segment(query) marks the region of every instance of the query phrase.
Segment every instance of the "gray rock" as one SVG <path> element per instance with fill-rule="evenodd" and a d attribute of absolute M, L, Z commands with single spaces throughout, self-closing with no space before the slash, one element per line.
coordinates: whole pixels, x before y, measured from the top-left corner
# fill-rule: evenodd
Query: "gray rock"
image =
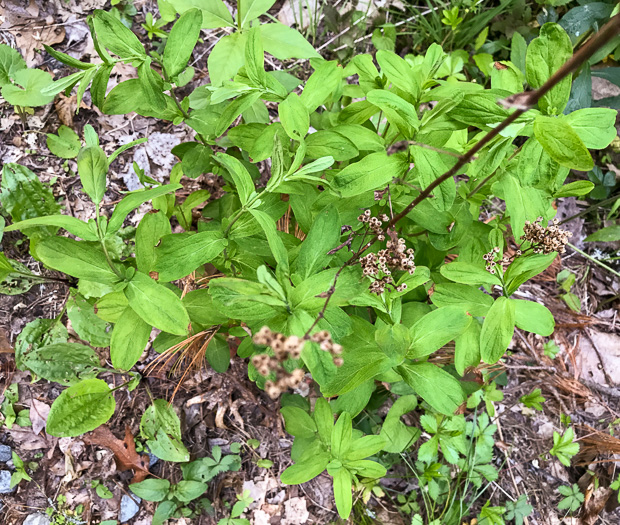
<path fill-rule="evenodd" d="M 51 521 L 50 517 L 45 514 L 41 513 L 36 513 L 30 515 L 26 517 L 25 522 L 24 520 L 23 525 L 50 525 Z"/>
<path fill-rule="evenodd" d="M 0 470 L 0 494 L 5 494 L 14 492 L 16 488 L 10 488 L 11 472 L 6 470 Z"/>
<path fill-rule="evenodd" d="M 153 454 L 149 452 L 148 451 L 149 461 L 149 468 L 150 468 L 156 464 L 159 460 L 159 458 Z"/>
<path fill-rule="evenodd" d="M 6 445 L 0 444 L 0 462 L 4 462 L 5 463 L 11 460 L 12 456 L 12 452 L 10 447 Z"/>
<path fill-rule="evenodd" d="M 119 518 L 120 523 L 125 523 L 135 516 L 139 510 L 139 506 L 141 499 L 135 495 L 131 497 L 127 495 L 123 495 L 121 499 L 120 507 Z"/>

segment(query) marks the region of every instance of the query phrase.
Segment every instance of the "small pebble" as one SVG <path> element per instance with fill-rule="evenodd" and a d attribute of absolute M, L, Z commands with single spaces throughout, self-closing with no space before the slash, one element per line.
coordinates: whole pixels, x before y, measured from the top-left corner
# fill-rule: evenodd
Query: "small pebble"
<path fill-rule="evenodd" d="M 138 513 L 141 500 L 138 496 L 129 497 L 128 495 L 123 495 L 121 499 L 119 518 L 120 523 L 125 523 L 135 516 Z"/>
<path fill-rule="evenodd" d="M 50 525 L 51 521 L 50 517 L 45 514 L 39 513 L 28 515 L 23 523 L 23 525 Z"/>
<path fill-rule="evenodd" d="M 5 494 L 14 492 L 16 488 L 10 488 L 11 472 L 6 470 L 0 470 L 0 494 Z"/>
<path fill-rule="evenodd" d="M 4 462 L 5 463 L 11 460 L 12 456 L 12 452 L 10 447 L 6 445 L 0 444 L 0 462 Z"/>

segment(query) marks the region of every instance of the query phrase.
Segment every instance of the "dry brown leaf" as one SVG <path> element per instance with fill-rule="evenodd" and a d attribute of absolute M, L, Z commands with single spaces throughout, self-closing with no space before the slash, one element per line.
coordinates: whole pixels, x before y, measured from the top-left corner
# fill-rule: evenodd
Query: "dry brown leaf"
<path fill-rule="evenodd" d="M 76 102 L 77 102 L 75 94 L 68 97 L 61 93 L 57 97 L 54 102 L 54 105 L 57 113 L 60 120 L 64 125 L 73 128 L 73 117 L 75 113 L 76 109 Z"/>
<path fill-rule="evenodd" d="M 13 353 L 13 349 L 7 337 L 5 330 L 1 329 L 0 330 L 0 354 L 9 353 Z"/>
<path fill-rule="evenodd" d="M 134 438 L 129 427 L 126 425 L 124 441 L 116 438 L 109 428 L 105 426 L 100 426 L 90 434 L 84 437 L 84 440 L 90 444 L 99 445 L 108 448 L 114 453 L 117 465 L 118 471 L 134 470 L 134 476 L 131 482 L 135 483 L 143 481 L 149 474 L 148 466 L 149 464 L 149 459 L 147 455 L 140 456 L 136 451 Z"/>
<path fill-rule="evenodd" d="M 63 41 L 65 37 L 65 31 L 63 26 L 48 26 L 44 20 L 34 19 L 28 19 L 20 24 L 9 28 L 9 32 L 14 36 L 17 46 L 29 67 L 33 67 L 42 63 L 41 55 L 37 51 L 42 50 L 44 44 L 52 46 Z"/>
<path fill-rule="evenodd" d="M 30 408 L 30 419 L 32 423 L 32 429 L 35 434 L 39 434 L 42 429 L 45 428 L 48 415 L 50 410 L 50 406 L 42 402 L 32 398 Z"/>

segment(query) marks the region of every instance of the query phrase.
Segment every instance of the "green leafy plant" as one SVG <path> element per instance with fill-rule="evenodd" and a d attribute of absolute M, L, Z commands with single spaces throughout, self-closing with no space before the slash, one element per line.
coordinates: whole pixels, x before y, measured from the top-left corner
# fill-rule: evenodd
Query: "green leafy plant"
<path fill-rule="evenodd" d="M 170 518 L 183 516 L 190 517 L 200 513 L 204 509 L 211 512 L 211 503 L 203 496 L 207 489 L 207 483 L 218 474 L 222 472 L 239 470 L 242 461 L 238 455 L 232 454 L 222 456 L 220 447 L 215 446 L 212 450 L 213 459 L 207 457 L 180 464 L 184 479 L 173 485 L 167 479 L 150 479 L 130 485 L 130 489 L 138 496 L 143 499 L 159 503 L 153 518 L 153 525 L 161 525 Z M 151 409 L 155 408 L 163 412 L 163 404 L 157 404 L 158 399 Z M 173 447 L 174 461 L 179 461 L 177 448 Z M 230 518 L 237 518 L 249 503 L 247 503 L 238 514 Z M 193 510 L 187 507 L 193 501 Z M 239 502 L 233 510 L 233 515 L 238 508 Z M 155 450 L 160 450 L 161 445 Z"/>
<path fill-rule="evenodd" d="M 584 501 L 584 496 L 581 492 L 577 484 L 573 484 L 572 486 L 562 486 L 558 487 L 558 492 L 564 497 L 558 504 L 558 510 L 567 510 L 572 513 L 578 510 L 581 505 Z"/>
<path fill-rule="evenodd" d="M 574 441 L 574 432 L 571 426 L 562 434 L 554 431 L 553 436 L 553 446 L 550 452 L 551 455 L 556 456 L 561 463 L 566 466 L 570 466 L 570 460 L 579 450 L 579 444 Z"/>
<path fill-rule="evenodd" d="M 332 478 L 338 514 L 345 520 L 352 511 L 354 489 L 367 498 L 386 471 L 390 454 L 403 454 L 422 434 L 399 419 L 417 408 L 425 435 L 414 466 L 430 510 L 446 504 L 446 523 L 457 523 L 464 515 L 456 494 L 475 502 L 483 483 L 497 478 L 493 460 L 494 405 L 503 395 L 487 370 L 504 357 L 516 328 L 548 338 L 556 326 L 551 312 L 538 302 L 515 298 L 520 287 L 546 269 L 567 246 L 569 235 L 553 220 L 555 198 L 586 195 L 593 187 L 588 181 L 565 182 L 571 169 L 588 172 L 595 165 L 590 150 L 605 149 L 616 135 L 614 109 L 569 107 L 574 72 L 612 39 L 617 17 L 574 55 L 570 36 L 557 23 L 545 23 L 530 44 L 513 39 L 514 61 L 489 62 L 489 89 L 463 74 L 466 55 L 431 44 L 423 55 L 400 57 L 382 40 L 376 55 L 360 54 L 345 66 L 323 59 L 299 33 L 278 23 L 258 23 L 274 1 L 239 2 L 235 20 L 220 0 L 189 9 L 186 1 L 166 0 L 161 19 L 172 23 L 162 52 L 147 53 L 135 34 L 112 14 L 97 9 L 88 21 L 99 64 L 84 63 L 48 47 L 48 54 L 79 71 L 35 90 L 50 97 L 76 87 L 78 102 L 89 88 L 93 104 L 106 114 L 138 114 L 188 126 L 196 135 L 172 150 L 178 159 L 165 185 L 136 170 L 144 189 L 129 192 L 104 214 L 109 167 L 122 152 L 144 140 L 132 141 L 108 156 L 93 128 L 85 126 L 83 139 L 63 128 L 48 137 L 50 148 L 64 158 L 75 158 L 83 191 L 94 204 L 95 217 L 86 222 L 60 212 L 60 206 L 32 172 L 17 164 L 4 164 L 0 202 L 13 223 L 4 232 L 21 231 L 29 242 L 30 254 L 47 268 L 62 272 L 72 289 L 66 311 L 83 343 L 70 343 L 56 320 L 39 320 L 28 325 L 15 346 L 18 368 L 67 387 L 51 405 L 46 431 L 53 436 L 76 436 L 97 428 L 115 413 L 115 391 L 135 388 L 141 377 L 132 370 L 146 348 L 153 328 L 160 331 L 152 347 L 180 364 L 187 358 L 224 374 L 232 359 L 247 359 L 248 377 L 273 398 L 310 379 L 318 398 L 313 410 L 297 397 L 286 398 L 282 410 L 288 432 L 295 437 L 291 466 L 282 473 L 283 483 L 301 484 L 326 471 Z M 238 469 L 238 456 L 213 448 L 213 457 L 189 462 L 177 414 L 164 400 L 154 400 L 140 423 L 141 440 L 160 458 L 181 463 L 183 482 L 149 479 L 131 488 L 142 497 L 159 502 L 158 521 L 181 512 L 219 471 Z M 227 29 L 206 60 L 210 79 L 181 99 L 177 90 L 194 74 L 188 65 L 202 28 Z M 215 201 L 203 188 L 181 198 L 182 177 L 193 179 L 205 172 L 222 176 L 224 195 Z M 288 73 L 265 69 L 265 52 L 280 60 L 310 58 L 311 73 L 304 83 Z M 371 426 L 355 417 L 382 397 L 378 385 L 394 402 L 386 418 Z M 552 452 L 566 465 L 578 449 L 571 429 L 556 435 Z M 106 90 L 110 74 L 119 62 L 135 67 L 137 76 Z M 148 201 L 153 207 L 134 228 L 122 228 L 129 214 Z M 480 521 L 502 523 L 505 508 L 484 505 Z M 108 345 L 111 367 L 103 367 L 91 346 Z M 490 200 L 501 210 L 490 222 L 482 219 Z M 482 369 L 482 385 L 467 380 L 467 370 Z M 3 278 L 22 270 L 1 259 Z M 102 377 L 112 372 L 123 379 L 114 389 Z M 238 520 L 247 499 L 243 495 L 229 520 Z M 219 270 L 217 278 L 204 270 L 207 263 Z M 484 403 L 485 412 L 462 414 Z M 459 468 L 456 482 L 450 478 L 451 468 Z M 185 230 L 173 234 L 171 221 Z"/>

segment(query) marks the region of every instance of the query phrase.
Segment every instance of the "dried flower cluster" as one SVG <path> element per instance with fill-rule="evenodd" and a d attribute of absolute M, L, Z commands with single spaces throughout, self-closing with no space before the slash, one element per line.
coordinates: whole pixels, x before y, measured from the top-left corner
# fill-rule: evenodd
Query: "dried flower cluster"
<path fill-rule="evenodd" d="M 288 336 L 275 332 L 264 326 L 253 338 L 254 343 L 271 347 L 275 356 L 270 356 L 266 354 L 255 355 L 251 360 L 260 375 L 267 376 L 273 372 L 276 376 L 275 381 L 268 380 L 265 384 L 265 390 L 272 399 L 276 399 L 280 394 L 290 388 L 296 388 L 304 378 L 305 372 L 301 369 L 296 369 L 289 373 L 282 364 L 289 358 L 299 359 L 306 340 L 297 336 Z M 341 355 L 342 347 L 332 342 L 331 335 L 326 331 L 321 331 L 311 336 L 311 340 L 318 343 L 321 349 L 333 355 L 335 365 L 339 367 L 342 363 Z"/>
<path fill-rule="evenodd" d="M 385 231 L 383 230 L 382 223 L 389 222 L 389 217 L 383 213 L 380 217 L 375 217 L 371 216 L 370 210 L 365 210 L 365 212 L 358 216 L 358 221 L 363 223 L 368 224 L 370 230 L 373 235 L 377 235 L 379 241 L 385 241 Z"/>
<path fill-rule="evenodd" d="M 532 249 L 534 253 L 543 254 L 548 254 L 555 251 L 559 253 L 564 253 L 566 245 L 572 235 L 571 231 L 563 230 L 558 227 L 559 221 L 554 219 L 551 226 L 542 226 L 543 217 L 538 217 L 535 222 L 526 221 L 524 228 L 524 235 L 520 238 L 533 244 Z"/>
<path fill-rule="evenodd" d="M 390 287 L 397 291 L 404 291 L 407 287 L 406 282 L 396 287 L 392 275 L 392 271 L 406 271 L 411 275 L 415 273 L 414 250 L 406 248 L 405 239 L 399 238 L 394 230 L 388 230 L 386 234 L 381 223 L 390 221 L 387 216 L 383 215 L 379 218 L 370 216 L 371 211 L 367 210 L 357 218 L 360 222 L 368 224 L 371 231 L 382 242 L 388 235 L 390 239 L 386 243 L 386 248 L 374 253 L 370 253 L 360 259 L 364 277 L 370 277 L 373 281 L 369 288 L 371 293 L 379 295 L 385 291 L 386 287 Z"/>

